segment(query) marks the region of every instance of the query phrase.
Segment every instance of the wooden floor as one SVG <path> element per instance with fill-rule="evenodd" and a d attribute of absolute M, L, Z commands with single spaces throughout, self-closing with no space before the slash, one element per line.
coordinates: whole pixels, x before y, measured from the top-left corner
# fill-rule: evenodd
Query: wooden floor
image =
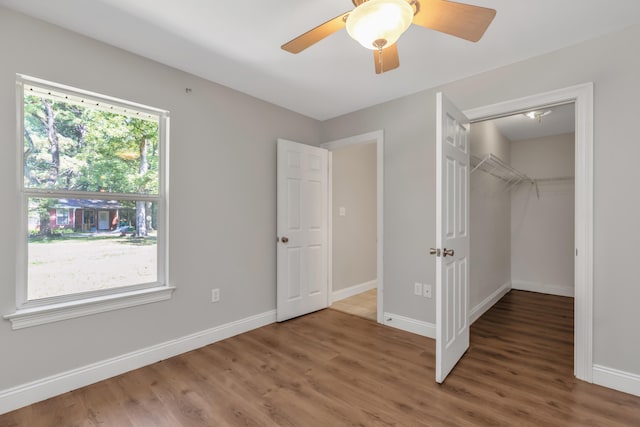
<path fill-rule="evenodd" d="M 1 426 L 334 426 L 640 426 L 640 398 L 578 381 L 572 376 L 572 299 L 513 290 L 472 326 L 471 348 L 442 386 L 434 383 L 434 341 L 333 310 L 325 310 L 280 324 L 274 324 L 57 397 L 1 416 Z"/>
<path fill-rule="evenodd" d="M 375 321 L 377 318 L 377 289 L 372 289 L 365 292 L 337 301 L 332 303 L 331 308 L 342 312 L 354 315 Z"/>

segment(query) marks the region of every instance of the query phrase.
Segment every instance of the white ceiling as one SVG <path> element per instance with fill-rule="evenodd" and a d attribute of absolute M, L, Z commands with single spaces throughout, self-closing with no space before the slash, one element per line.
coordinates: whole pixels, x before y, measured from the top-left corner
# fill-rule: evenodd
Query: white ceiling
<path fill-rule="evenodd" d="M 317 119 L 323 120 L 426 89 L 606 34 L 640 22 L 640 0 L 469 0 L 464 2 L 496 9 L 497 15 L 481 42 L 472 43 L 414 25 L 398 40 L 401 68 L 380 75 L 374 73 L 373 54 L 354 41 L 342 30 L 295 56 L 280 49 L 282 44 L 321 23 L 353 8 L 350 0 L 256 0 L 234 1 L 210 0 L 0 0 L 0 4 L 210 80 Z"/>
<path fill-rule="evenodd" d="M 518 141 L 570 133 L 575 132 L 575 104 L 572 103 L 554 107 L 537 109 L 535 111 L 552 111 L 549 115 L 541 117 L 540 121 L 526 117 L 524 114 L 517 114 L 493 120 L 493 121 L 504 136 L 511 141 Z"/>

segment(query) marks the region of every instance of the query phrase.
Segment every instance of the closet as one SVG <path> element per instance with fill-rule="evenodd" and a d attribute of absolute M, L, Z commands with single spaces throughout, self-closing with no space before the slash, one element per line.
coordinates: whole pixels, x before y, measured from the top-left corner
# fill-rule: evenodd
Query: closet
<path fill-rule="evenodd" d="M 574 153 L 575 147 L 574 124 L 574 104 L 569 104 L 544 110 L 532 119 L 523 114 L 471 124 L 470 224 L 470 282 L 469 305 L 471 312 L 494 294 L 508 288 L 568 296 L 574 296 Z"/>

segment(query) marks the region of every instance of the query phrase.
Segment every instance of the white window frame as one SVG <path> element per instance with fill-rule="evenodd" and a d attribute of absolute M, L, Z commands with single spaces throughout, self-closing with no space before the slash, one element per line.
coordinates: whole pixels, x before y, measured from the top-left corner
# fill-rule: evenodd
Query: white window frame
<path fill-rule="evenodd" d="M 69 225 L 69 218 L 70 210 L 67 208 L 56 208 L 56 226 L 60 226 L 61 225 L 65 226 Z M 64 211 L 66 215 L 62 216 L 60 215 L 60 211 Z M 60 220 L 62 218 L 64 223 L 61 223 Z"/>
<path fill-rule="evenodd" d="M 3 317 L 12 322 L 12 329 L 18 329 L 138 305 L 170 299 L 175 287 L 168 285 L 168 231 L 169 209 L 168 186 L 169 156 L 169 115 L 167 111 L 31 77 L 17 74 L 16 107 L 17 112 L 16 135 L 18 147 L 17 170 L 17 200 L 19 224 L 17 228 L 16 245 L 17 256 L 16 269 L 16 311 Z M 54 190 L 26 188 L 24 184 L 23 172 L 24 162 L 23 136 L 24 122 L 24 100 L 25 88 L 31 86 L 47 89 L 55 93 L 62 93 L 72 98 L 87 100 L 97 103 L 106 103 L 120 109 L 125 114 L 133 110 L 140 113 L 158 117 L 159 129 L 159 148 L 158 195 L 111 193 L 74 192 L 78 198 L 109 200 L 131 200 L 155 202 L 158 206 L 157 250 L 157 282 L 65 295 L 29 301 L 27 296 L 28 244 L 28 198 L 33 197 L 60 198 L 68 197 L 68 193 Z"/>

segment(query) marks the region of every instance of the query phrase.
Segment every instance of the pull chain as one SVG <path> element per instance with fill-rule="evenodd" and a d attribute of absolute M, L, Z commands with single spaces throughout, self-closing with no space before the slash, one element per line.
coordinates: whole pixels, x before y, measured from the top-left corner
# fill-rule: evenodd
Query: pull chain
<path fill-rule="evenodd" d="M 380 73 L 384 72 L 383 65 L 383 59 L 382 52 L 383 48 L 387 45 L 387 40 L 382 38 L 376 40 L 371 44 L 378 49 L 379 55 L 379 59 Z"/>

